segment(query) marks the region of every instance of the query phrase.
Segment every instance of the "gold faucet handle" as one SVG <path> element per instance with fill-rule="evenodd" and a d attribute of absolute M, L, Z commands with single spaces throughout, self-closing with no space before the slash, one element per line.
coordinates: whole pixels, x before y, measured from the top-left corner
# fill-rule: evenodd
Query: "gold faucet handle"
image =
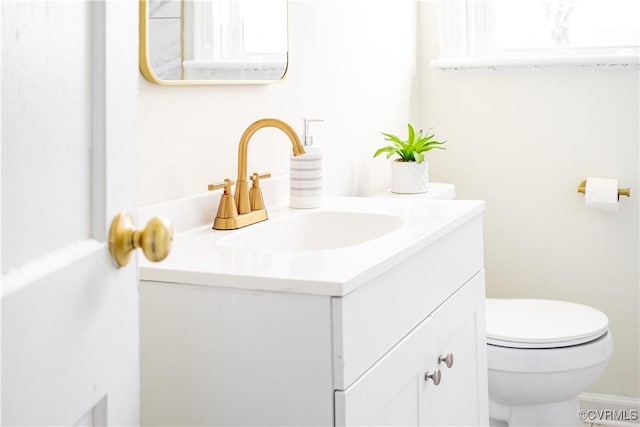
<path fill-rule="evenodd" d="M 222 188 L 224 188 L 224 194 L 231 194 L 231 185 L 235 185 L 235 182 L 229 179 L 226 179 L 222 182 L 208 185 L 208 189 L 209 191 L 213 191 Z"/>
<path fill-rule="evenodd" d="M 208 190 L 213 191 L 224 187 L 224 190 L 219 203 L 216 218 L 214 222 L 214 229 L 215 227 L 215 221 L 221 219 L 237 218 L 238 214 L 237 209 L 232 195 L 231 194 L 231 186 L 235 182 L 229 179 L 225 179 L 222 183 L 210 184 L 208 186 Z"/>
<path fill-rule="evenodd" d="M 249 195 L 250 207 L 251 211 L 261 210 L 265 209 L 262 193 L 259 183 L 260 179 L 265 179 L 271 177 L 271 173 L 264 173 L 262 174 L 255 173 L 251 174 L 252 186 L 249 191 Z"/>
<path fill-rule="evenodd" d="M 252 184 L 252 188 L 259 188 L 259 180 L 262 179 L 266 179 L 271 177 L 271 173 L 262 173 L 264 174 L 253 173 L 251 176 Z"/>

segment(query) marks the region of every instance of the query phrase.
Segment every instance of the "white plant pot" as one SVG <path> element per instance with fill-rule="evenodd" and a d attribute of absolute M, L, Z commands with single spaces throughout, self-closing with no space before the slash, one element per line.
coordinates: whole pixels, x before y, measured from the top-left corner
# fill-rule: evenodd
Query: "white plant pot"
<path fill-rule="evenodd" d="M 413 162 L 391 161 L 391 192 L 395 193 L 408 194 L 425 193 L 428 189 L 429 178 L 428 169 L 428 162 L 425 160 L 420 163 Z"/>

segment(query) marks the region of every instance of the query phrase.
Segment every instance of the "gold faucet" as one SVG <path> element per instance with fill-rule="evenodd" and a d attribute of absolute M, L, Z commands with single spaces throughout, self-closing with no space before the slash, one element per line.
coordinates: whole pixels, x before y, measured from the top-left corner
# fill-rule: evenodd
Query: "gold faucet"
<path fill-rule="evenodd" d="M 267 118 L 258 120 L 247 127 L 240 139 L 238 151 L 238 175 L 236 183 L 234 198 L 230 197 L 230 187 L 234 183 L 227 178 L 223 183 L 209 185 L 209 190 L 224 188 L 218 211 L 213 225 L 214 229 L 224 230 L 237 229 L 268 219 L 266 210 L 263 203 L 261 190 L 259 186 L 259 180 L 270 177 L 269 173 L 260 175 L 255 173 L 251 175 L 252 184 L 251 191 L 248 187 L 247 172 L 248 144 L 255 132 L 264 127 L 274 127 L 283 131 L 289 138 L 291 142 L 294 156 L 303 155 L 305 151 L 295 131 L 286 123 L 278 119 Z"/>

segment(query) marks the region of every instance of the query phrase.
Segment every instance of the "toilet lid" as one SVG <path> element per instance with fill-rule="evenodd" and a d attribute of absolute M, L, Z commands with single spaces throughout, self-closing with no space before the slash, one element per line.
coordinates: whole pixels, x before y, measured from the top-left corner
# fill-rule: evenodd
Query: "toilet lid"
<path fill-rule="evenodd" d="M 486 298 L 486 327 L 488 344 L 514 348 L 552 348 L 576 345 L 592 341 L 606 333 L 608 328 L 608 319 L 605 314 L 591 307 L 579 304 L 561 301 L 534 299 L 498 299 Z"/>

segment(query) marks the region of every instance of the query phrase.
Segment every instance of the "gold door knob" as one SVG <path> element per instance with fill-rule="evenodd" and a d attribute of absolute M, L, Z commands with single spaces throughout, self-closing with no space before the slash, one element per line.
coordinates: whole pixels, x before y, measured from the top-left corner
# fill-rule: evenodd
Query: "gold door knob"
<path fill-rule="evenodd" d="M 136 229 L 133 217 L 130 213 L 121 212 L 116 215 L 112 221 L 109 233 L 109 251 L 114 261 L 119 268 L 128 264 L 132 251 L 137 248 L 141 248 L 146 258 L 153 262 L 164 260 L 169 253 L 173 237 L 173 227 L 167 218 L 160 216 L 152 218 L 143 229 Z"/>

